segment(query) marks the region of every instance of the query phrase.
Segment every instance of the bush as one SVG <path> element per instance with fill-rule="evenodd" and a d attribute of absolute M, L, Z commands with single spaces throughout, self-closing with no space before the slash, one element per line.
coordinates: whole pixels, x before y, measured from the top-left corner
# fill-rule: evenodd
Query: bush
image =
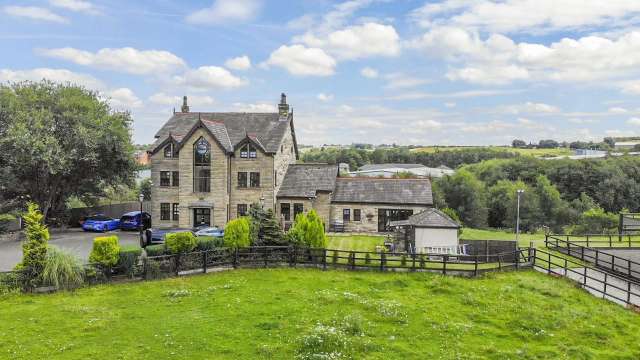
<path fill-rule="evenodd" d="M 326 248 L 327 240 L 324 230 L 324 225 L 322 221 L 315 211 L 316 210 L 312 210 L 307 214 L 301 213 L 296 216 L 294 224 L 289 231 L 287 238 L 292 239 L 294 243 L 315 248 Z"/>
<path fill-rule="evenodd" d="M 246 247 L 250 245 L 250 226 L 249 221 L 245 218 L 239 218 L 233 220 L 229 222 L 225 228 L 224 239 L 224 243 L 226 247 L 235 248 Z"/>
<path fill-rule="evenodd" d="M 166 251 L 166 248 L 164 244 L 158 244 L 156 245 L 150 245 L 145 248 L 146 253 L 148 257 L 155 256 L 160 256 L 165 255 Z"/>
<path fill-rule="evenodd" d="M 23 219 L 26 225 L 25 230 L 26 240 L 23 244 L 23 257 L 22 261 L 16 268 L 16 270 L 22 270 L 26 272 L 25 286 L 32 288 L 38 284 L 46 263 L 47 243 L 50 236 L 48 230 L 43 221 L 44 217 L 36 203 L 29 202 L 27 212 L 23 215 Z"/>
<path fill-rule="evenodd" d="M 199 251 L 206 251 L 214 249 L 220 247 L 224 247 L 224 239 L 220 237 L 203 236 L 199 236 L 197 239 L 197 244 L 196 249 Z"/>
<path fill-rule="evenodd" d="M 171 253 L 176 254 L 180 254 L 190 252 L 196 248 L 197 242 L 196 238 L 194 234 L 190 232 L 179 232 L 175 233 L 170 233 L 165 236 L 165 241 L 166 247 Z"/>
<path fill-rule="evenodd" d="M 52 286 L 58 289 L 73 289 L 81 286 L 84 280 L 84 269 L 79 259 L 74 255 L 51 245 L 47 251 L 45 267 L 42 276 L 43 283 L 48 286 Z"/>
<path fill-rule="evenodd" d="M 118 256 L 118 261 L 116 265 L 118 272 L 131 276 L 134 274 L 135 266 L 138 262 L 138 260 L 142 253 L 142 249 L 137 246 L 133 245 L 121 247 Z"/>
<path fill-rule="evenodd" d="M 97 237 L 94 239 L 93 248 L 90 254 L 89 259 L 90 262 L 99 264 L 108 268 L 110 268 L 116 265 L 118 261 L 118 257 L 120 249 L 117 236 L 104 236 L 102 237 Z"/>

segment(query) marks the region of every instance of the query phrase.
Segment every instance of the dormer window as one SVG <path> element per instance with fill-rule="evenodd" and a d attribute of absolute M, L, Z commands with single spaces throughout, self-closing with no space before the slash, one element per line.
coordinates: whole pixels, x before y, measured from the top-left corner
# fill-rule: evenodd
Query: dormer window
<path fill-rule="evenodd" d="M 172 143 L 170 143 L 164 147 L 164 157 L 167 158 L 173 158 L 174 156 L 174 144 Z"/>
<path fill-rule="evenodd" d="M 243 158 L 248 158 L 255 159 L 257 156 L 257 151 L 255 146 L 251 144 L 247 143 L 241 147 L 240 153 L 240 157 Z"/>

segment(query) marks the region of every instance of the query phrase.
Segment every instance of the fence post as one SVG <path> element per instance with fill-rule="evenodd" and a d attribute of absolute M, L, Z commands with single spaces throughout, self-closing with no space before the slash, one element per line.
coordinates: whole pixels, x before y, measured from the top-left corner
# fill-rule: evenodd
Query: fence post
<path fill-rule="evenodd" d="M 589 247 L 589 235 L 586 235 L 586 239 L 587 247 Z"/>
<path fill-rule="evenodd" d="M 412 254 L 412 272 L 415 272 L 416 270 L 416 255 L 415 250 Z"/>
<path fill-rule="evenodd" d="M 628 264 L 628 276 L 631 276 L 631 260 L 627 260 Z"/>
<path fill-rule="evenodd" d="M 477 276 L 478 274 L 478 261 L 477 254 L 474 258 L 474 276 Z"/>
<path fill-rule="evenodd" d="M 515 269 L 518 270 L 519 268 L 519 264 L 520 250 L 517 250 L 515 254 Z"/>
<path fill-rule="evenodd" d="M 177 277 L 179 274 L 179 255 L 174 255 L 174 259 L 175 273 Z"/>
<path fill-rule="evenodd" d="M 587 280 L 587 268 L 585 265 L 584 270 L 583 281 L 583 285 L 586 286 Z"/>
<path fill-rule="evenodd" d="M 323 250 L 323 260 L 322 267 L 323 265 L 323 270 L 327 270 L 327 250 L 325 247 Z"/>
<path fill-rule="evenodd" d="M 604 272 L 604 283 L 603 300 L 606 296 L 607 292 L 607 282 L 608 274 L 605 270 Z"/>
<path fill-rule="evenodd" d="M 599 255 L 599 251 L 597 250 L 595 250 L 595 265 L 598 266 Z"/>
<path fill-rule="evenodd" d="M 351 269 L 354 270 L 355 268 L 355 253 L 352 251 L 350 251 L 349 256 L 349 261 Z"/>
<path fill-rule="evenodd" d="M 264 252 L 263 256 L 264 264 L 264 268 L 267 268 L 268 266 L 268 253 L 269 249 L 268 247 L 264 247 Z"/>
<path fill-rule="evenodd" d="M 498 259 L 499 269 L 501 272 L 502 268 L 502 255 L 498 255 Z"/>
<path fill-rule="evenodd" d="M 237 268 L 238 266 L 238 248 L 236 247 L 234 251 L 233 266 L 233 268 Z"/>
<path fill-rule="evenodd" d="M 584 247 L 581 247 L 581 260 L 584 261 Z"/>
<path fill-rule="evenodd" d="M 443 274 L 446 275 L 447 265 L 448 255 L 444 254 L 446 255 L 443 255 Z"/>
<path fill-rule="evenodd" d="M 609 247 L 612 247 L 612 237 L 613 236 L 609 235 Z"/>
<path fill-rule="evenodd" d="M 148 260 L 147 256 L 144 256 L 143 259 L 143 279 L 146 280 L 148 279 Z"/>
<path fill-rule="evenodd" d="M 631 304 L 631 282 L 629 281 L 627 281 L 627 305 Z"/>
<path fill-rule="evenodd" d="M 567 268 L 568 269 L 567 259 L 565 257 L 564 262 L 564 275 L 567 276 L 568 276 Z"/>
<path fill-rule="evenodd" d="M 208 255 L 208 250 L 204 250 L 206 251 L 203 251 L 203 273 L 206 273 L 207 271 L 207 264 L 208 258 L 207 253 Z"/>
<path fill-rule="evenodd" d="M 381 252 L 380 259 L 380 271 L 384 271 L 384 266 L 386 257 L 385 252 Z"/>

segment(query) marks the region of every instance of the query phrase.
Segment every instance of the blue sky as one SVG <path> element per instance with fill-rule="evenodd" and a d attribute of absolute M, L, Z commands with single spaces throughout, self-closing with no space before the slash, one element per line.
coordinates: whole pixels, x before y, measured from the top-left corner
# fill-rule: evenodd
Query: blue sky
<path fill-rule="evenodd" d="M 606 136 L 624 136 L 640 134 L 640 1 L 554 0 L 502 0 L 386 1 L 382 0 L 322 1 L 207 0 L 198 1 L 0 0 L 0 81 L 38 80 L 44 77 L 57 81 L 71 81 L 98 91 L 117 109 L 130 109 L 134 117 L 134 142 L 153 142 L 153 134 L 170 116 L 173 107 L 179 108 L 181 95 L 188 95 L 192 111 L 274 111 L 281 92 L 285 92 L 294 111 L 298 139 L 302 144 L 349 143 L 357 142 L 438 145 L 508 144 L 513 139 L 599 140 Z"/>

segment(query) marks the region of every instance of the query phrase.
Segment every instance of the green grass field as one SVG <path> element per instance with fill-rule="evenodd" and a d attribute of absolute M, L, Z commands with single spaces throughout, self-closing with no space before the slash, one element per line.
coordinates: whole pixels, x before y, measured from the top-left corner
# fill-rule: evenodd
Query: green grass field
<path fill-rule="evenodd" d="M 531 271 L 497 273 L 476 279 L 456 278 L 424 273 L 392 273 L 325 271 L 306 269 L 273 269 L 269 270 L 240 270 L 147 282 L 96 286 L 75 291 L 44 295 L 9 294 L 0 297 L 0 358 L 13 359 L 314 359 L 313 354 L 335 352 L 343 355 L 330 358 L 383 359 L 640 359 L 640 322 L 637 314 L 606 301 L 591 296 L 567 281 Z"/>
<path fill-rule="evenodd" d="M 514 148 L 507 146 L 490 146 L 491 149 L 508 151 L 521 154 L 522 155 L 527 155 L 539 157 L 550 157 L 566 155 L 573 155 L 573 150 L 566 148 L 542 149 L 528 149 Z M 415 148 L 410 151 L 433 153 L 437 151 L 444 151 L 461 150 L 478 148 L 482 148 L 484 147 L 462 146 L 431 146 L 427 147 Z"/>

